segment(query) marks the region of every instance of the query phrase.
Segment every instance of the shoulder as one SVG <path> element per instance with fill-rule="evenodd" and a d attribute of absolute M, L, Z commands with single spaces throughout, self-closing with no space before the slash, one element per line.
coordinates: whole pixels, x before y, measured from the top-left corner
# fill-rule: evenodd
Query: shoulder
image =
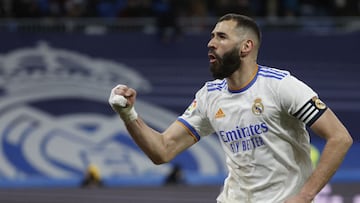
<path fill-rule="evenodd" d="M 287 97 L 290 95 L 295 94 L 293 93 L 297 90 L 305 91 L 308 91 L 308 86 L 303 82 L 290 73 L 290 71 L 282 69 L 264 66 L 259 65 L 258 78 L 258 83 L 259 87 L 263 89 L 269 93 L 271 93 L 278 98 Z"/>
<path fill-rule="evenodd" d="M 281 69 L 271 67 L 260 65 L 259 64 L 258 77 L 261 77 L 269 79 L 281 80 L 291 75 L 289 71 Z"/>
<path fill-rule="evenodd" d="M 260 83 L 264 85 L 263 86 L 271 87 L 276 89 L 281 87 L 290 88 L 294 86 L 295 85 L 296 87 L 298 83 L 304 83 L 300 80 L 289 71 L 287 70 L 276 68 L 265 66 L 260 66 L 259 64 L 258 76 L 258 80 L 263 81 Z"/>
<path fill-rule="evenodd" d="M 203 91 L 207 93 L 213 92 L 217 92 L 222 91 L 227 88 L 227 83 L 225 79 L 220 80 L 218 79 L 216 80 L 214 80 L 205 82 L 204 86 L 199 90 L 202 91 Z"/>
<path fill-rule="evenodd" d="M 195 96 L 197 101 L 208 101 L 210 98 L 217 97 L 218 94 L 223 91 L 227 89 L 227 83 L 225 79 L 223 80 L 218 80 L 206 81 L 201 88 L 197 91 Z"/>

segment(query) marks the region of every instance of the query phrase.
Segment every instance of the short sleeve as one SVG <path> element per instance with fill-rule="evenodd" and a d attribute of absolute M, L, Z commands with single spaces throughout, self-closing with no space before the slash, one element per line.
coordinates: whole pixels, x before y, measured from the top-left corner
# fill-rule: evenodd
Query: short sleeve
<path fill-rule="evenodd" d="M 290 75 L 290 76 L 284 78 L 282 82 L 279 87 L 279 91 L 278 92 L 281 103 L 283 109 L 303 122 L 307 125 L 310 126 L 320 117 L 327 108 L 325 104 L 319 99 L 317 93 L 313 91 L 310 87 L 303 82 L 294 77 Z"/>
<path fill-rule="evenodd" d="M 206 115 L 206 108 L 207 104 L 206 102 L 207 94 L 206 96 L 207 91 L 206 88 L 202 88 L 196 93 L 195 98 L 189 106 L 185 111 L 178 119 L 177 121 L 186 128 L 190 135 L 193 136 L 196 141 L 199 141 L 201 137 L 206 136 L 213 133 L 214 131 Z"/>

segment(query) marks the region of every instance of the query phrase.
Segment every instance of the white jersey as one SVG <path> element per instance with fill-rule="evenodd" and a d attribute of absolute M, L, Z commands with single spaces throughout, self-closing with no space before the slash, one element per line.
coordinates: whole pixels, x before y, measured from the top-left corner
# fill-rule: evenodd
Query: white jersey
<path fill-rule="evenodd" d="M 288 197 L 297 193 L 312 172 L 312 164 L 310 158 L 310 150 L 309 135 L 306 129 L 306 123 L 309 127 L 325 111 L 326 107 L 317 97 L 316 93 L 306 85 L 285 71 L 258 65 L 258 72 L 246 86 L 236 91 L 228 89 L 226 80 L 216 80 L 206 83 L 197 93 L 193 102 L 178 120 L 196 140 L 213 133 L 217 134 L 226 155 L 226 161 L 229 173 L 225 181 L 222 193 L 218 196 L 217 201 L 221 203 L 281 203 Z"/>

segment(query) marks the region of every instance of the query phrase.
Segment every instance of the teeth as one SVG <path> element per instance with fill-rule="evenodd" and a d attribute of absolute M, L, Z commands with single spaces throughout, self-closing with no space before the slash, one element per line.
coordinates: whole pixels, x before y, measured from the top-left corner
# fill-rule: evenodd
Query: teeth
<path fill-rule="evenodd" d="M 211 63 L 216 62 L 216 59 L 214 58 L 210 58 L 210 60 L 209 60 Z"/>

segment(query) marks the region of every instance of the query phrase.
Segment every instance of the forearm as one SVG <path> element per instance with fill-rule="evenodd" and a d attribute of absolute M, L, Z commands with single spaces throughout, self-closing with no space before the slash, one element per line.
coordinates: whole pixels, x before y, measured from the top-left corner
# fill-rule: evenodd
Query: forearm
<path fill-rule="evenodd" d="M 124 85 L 118 85 L 112 89 L 109 99 L 109 103 L 113 109 L 118 114 L 125 124 L 128 131 L 136 143 L 155 164 L 160 164 L 168 162 L 182 151 L 194 144 L 194 140 L 188 134 L 187 130 L 183 128 L 175 122 L 162 133 L 160 133 L 149 127 L 138 115 L 134 107 L 136 95 L 136 91 L 135 90 Z"/>
<path fill-rule="evenodd" d="M 162 135 L 158 132 L 149 127 L 142 119 L 138 117 L 137 119 L 129 122 L 125 122 L 126 127 L 129 133 L 135 142 L 150 159 L 156 164 L 160 164 L 166 162 L 164 156 L 166 153 L 164 149 L 164 143 Z"/>
<path fill-rule="evenodd" d="M 125 124 L 128 131 L 136 143 L 154 163 L 158 164 L 163 163 L 162 155 L 165 154 L 163 150 L 163 136 L 159 133 L 155 131 L 145 124 L 141 118 L 139 118 L 137 113 L 134 108 L 136 93 L 134 89 L 129 88 L 125 85 L 118 85 L 112 89 L 109 99 L 109 103 L 113 109 L 118 114 Z"/>
<path fill-rule="evenodd" d="M 341 164 L 347 152 L 352 143 L 343 136 L 338 137 L 330 138 L 327 142 L 324 148 L 319 162 L 317 166 L 310 177 L 301 189 L 300 194 L 305 196 L 308 199 L 314 199 L 315 197 L 320 191 L 330 180 L 337 170 Z"/>

